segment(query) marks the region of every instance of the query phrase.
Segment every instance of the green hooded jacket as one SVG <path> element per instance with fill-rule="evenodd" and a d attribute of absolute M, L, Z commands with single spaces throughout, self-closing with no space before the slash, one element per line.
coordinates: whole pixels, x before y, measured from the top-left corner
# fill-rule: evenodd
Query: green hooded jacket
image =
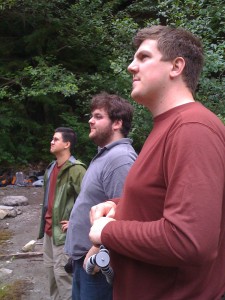
<path fill-rule="evenodd" d="M 55 246 L 64 245 L 66 237 L 66 232 L 62 231 L 60 222 L 63 220 L 69 220 L 70 215 L 75 201 L 80 191 L 82 179 L 86 171 L 85 166 L 83 163 L 71 156 L 68 161 L 64 164 L 58 175 L 56 186 L 55 196 L 52 213 L 52 232 L 53 242 Z M 41 217 L 41 221 L 38 239 L 42 239 L 44 235 L 45 223 L 45 215 L 47 211 L 48 205 L 48 200 L 50 177 L 51 173 L 57 161 L 52 161 L 54 162 L 50 163 L 45 172 L 44 179 L 44 197 Z"/>

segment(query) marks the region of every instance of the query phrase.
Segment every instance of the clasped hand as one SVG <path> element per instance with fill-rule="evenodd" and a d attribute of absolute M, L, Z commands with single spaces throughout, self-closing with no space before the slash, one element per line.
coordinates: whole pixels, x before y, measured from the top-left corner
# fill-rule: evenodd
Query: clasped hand
<path fill-rule="evenodd" d="M 90 213 L 90 221 L 92 225 L 91 229 L 90 230 L 89 237 L 92 242 L 94 245 L 98 245 L 102 244 L 101 238 L 101 234 L 103 229 L 106 225 L 107 224 L 112 221 L 115 221 L 114 217 L 115 215 L 116 204 L 115 203 L 111 201 L 107 201 L 107 202 L 102 203 L 92 207 Z"/>

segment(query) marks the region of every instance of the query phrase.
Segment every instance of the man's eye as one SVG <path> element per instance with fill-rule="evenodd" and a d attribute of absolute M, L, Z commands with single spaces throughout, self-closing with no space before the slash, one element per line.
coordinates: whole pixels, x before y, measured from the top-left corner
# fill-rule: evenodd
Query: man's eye
<path fill-rule="evenodd" d="M 94 119 L 99 120 L 103 118 L 101 115 L 96 115 L 92 116 Z"/>
<path fill-rule="evenodd" d="M 143 60 L 147 59 L 149 57 L 146 55 L 142 55 L 140 59 Z"/>

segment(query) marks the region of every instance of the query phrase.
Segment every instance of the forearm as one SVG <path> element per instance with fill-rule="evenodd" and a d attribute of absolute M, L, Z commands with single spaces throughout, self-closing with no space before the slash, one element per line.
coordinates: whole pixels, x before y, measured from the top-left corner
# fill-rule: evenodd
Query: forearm
<path fill-rule="evenodd" d="M 137 260 L 143 261 L 148 263 L 166 266 L 177 266 L 181 264 L 187 264 L 198 265 L 210 260 L 215 257 L 219 238 L 218 223 L 213 225 L 214 229 L 212 231 L 211 224 L 201 227 L 196 231 L 195 225 L 182 229 L 162 218 L 161 220 L 149 222 L 127 221 L 121 221 L 111 222 L 106 225 L 102 231 L 101 236 L 101 242 L 107 247 L 121 254 Z"/>

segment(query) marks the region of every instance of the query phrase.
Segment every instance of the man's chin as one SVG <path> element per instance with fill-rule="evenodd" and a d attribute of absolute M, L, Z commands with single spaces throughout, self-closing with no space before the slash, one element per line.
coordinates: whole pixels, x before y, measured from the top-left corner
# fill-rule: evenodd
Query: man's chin
<path fill-rule="evenodd" d="M 95 135 L 89 135 L 90 140 L 96 144 L 96 142 L 97 140 Z"/>
<path fill-rule="evenodd" d="M 136 99 L 137 98 L 139 94 L 135 88 L 133 88 L 131 92 L 131 96 L 135 101 Z"/>
<path fill-rule="evenodd" d="M 134 91 L 132 91 L 131 94 L 132 99 L 137 102 L 139 102 L 139 94 Z"/>
<path fill-rule="evenodd" d="M 89 134 L 89 138 L 92 139 L 94 138 L 94 135 L 91 131 Z"/>
<path fill-rule="evenodd" d="M 136 92 L 134 90 L 131 92 L 131 96 L 134 101 L 142 105 L 143 105 L 143 98 L 141 94 Z"/>

